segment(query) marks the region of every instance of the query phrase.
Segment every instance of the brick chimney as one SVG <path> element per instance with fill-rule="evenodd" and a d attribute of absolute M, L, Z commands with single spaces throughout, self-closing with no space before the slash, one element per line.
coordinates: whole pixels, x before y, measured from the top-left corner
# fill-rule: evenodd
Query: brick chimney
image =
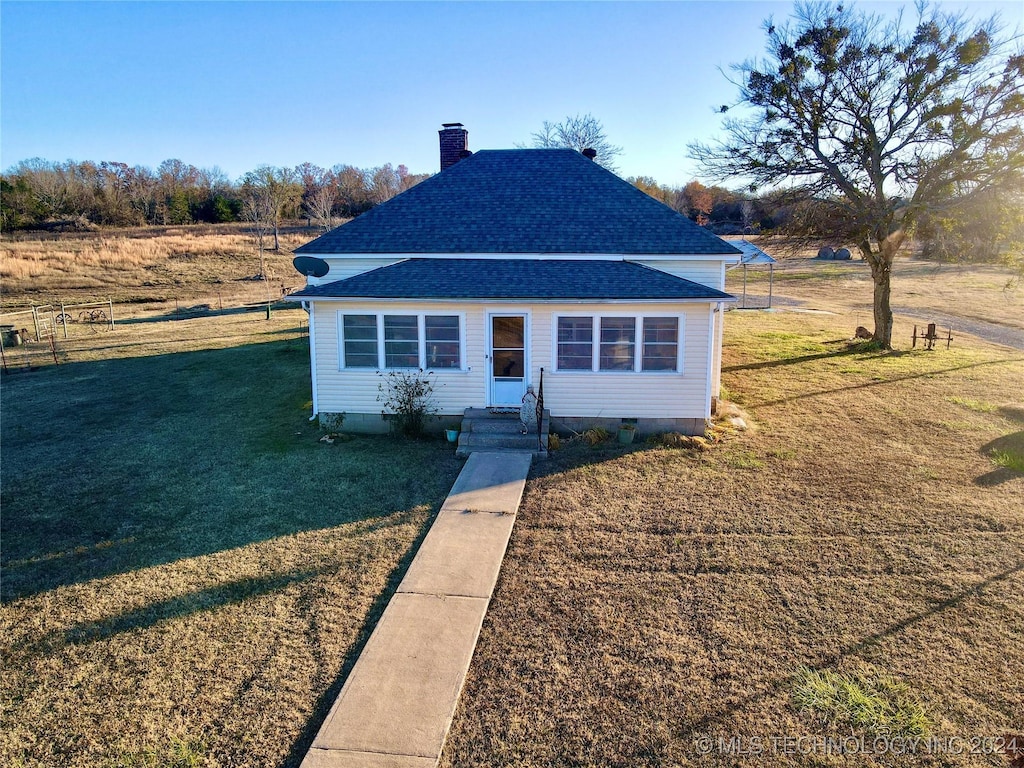
<path fill-rule="evenodd" d="M 445 123 L 439 132 L 440 150 L 440 170 L 443 171 L 463 158 L 472 154 L 468 149 L 468 132 L 461 123 Z"/>

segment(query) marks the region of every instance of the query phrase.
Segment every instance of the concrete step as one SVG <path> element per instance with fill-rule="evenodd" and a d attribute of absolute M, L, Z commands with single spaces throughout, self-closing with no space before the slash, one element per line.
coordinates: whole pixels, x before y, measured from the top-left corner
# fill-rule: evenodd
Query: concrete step
<path fill-rule="evenodd" d="M 471 408 L 465 411 L 456 451 L 458 456 L 467 456 L 476 451 L 500 451 L 529 452 L 538 457 L 546 457 L 550 413 L 545 409 L 540 437 L 534 429 L 524 435 L 518 413 L 494 413 L 487 409 Z"/>
<path fill-rule="evenodd" d="M 483 433 L 502 434 L 516 434 L 521 433 L 523 428 L 519 417 L 504 419 L 463 419 L 462 430 L 466 432 L 471 432 L 479 434 Z"/>
<path fill-rule="evenodd" d="M 460 448 L 468 448 L 472 450 L 483 450 L 507 448 L 522 450 L 536 450 L 540 444 L 537 434 L 503 434 L 471 432 L 465 432 L 460 435 L 458 444 Z"/>

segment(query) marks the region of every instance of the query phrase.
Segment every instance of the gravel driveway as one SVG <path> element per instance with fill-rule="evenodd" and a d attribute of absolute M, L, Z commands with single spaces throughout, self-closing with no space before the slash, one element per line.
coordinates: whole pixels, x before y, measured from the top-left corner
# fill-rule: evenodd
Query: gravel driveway
<path fill-rule="evenodd" d="M 965 332 L 989 342 L 1024 351 L 1024 329 L 975 319 L 964 318 L 946 311 L 916 309 L 894 306 L 893 313 L 926 324 L 932 322 L 937 324 L 940 335 L 951 326 L 955 340 L 958 332 Z M 806 305 L 807 301 L 776 294 L 772 298 L 773 307 L 800 307 Z M 767 295 L 747 293 L 747 308 L 765 307 L 767 303 Z M 925 329 L 920 327 L 919 332 L 924 333 Z"/>
<path fill-rule="evenodd" d="M 986 341 L 1024 351 L 1024 329 L 973 319 L 964 318 L 945 312 L 930 310 L 916 310 L 897 307 L 893 307 L 893 313 L 925 322 L 936 322 L 940 334 L 945 329 L 952 328 L 954 341 L 958 331 L 966 332 Z"/>

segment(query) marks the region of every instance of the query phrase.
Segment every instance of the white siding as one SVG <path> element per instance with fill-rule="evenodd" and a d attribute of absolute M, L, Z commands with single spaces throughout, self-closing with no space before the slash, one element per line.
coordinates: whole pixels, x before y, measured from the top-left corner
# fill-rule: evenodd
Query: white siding
<path fill-rule="evenodd" d="M 319 278 L 311 276 L 307 278 L 307 286 L 313 286 L 338 281 L 381 267 L 394 263 L 403 259 L 392 257 L 343 257 L 336 256 L 324 258 L 330 268 L 328 274 Z"/>
<path fill-rule="evenodd" d="M 724 290 L 724 264 L 721 259 L 711 260 L 648 260 L 636 259 L 637 263 L 719 290 Z"/>
<path fill-rule="evenodd" d="M 488 366 L 485 329 L 488 311 L 509 313 L 522 309 L 530 313 L 530 383 L 536 384 L 543 366 L 545 404 L 555 416 L 625 418 L 704 418 L 708 415 L 709 339 L 709 304 L 543 304 L 511 306 L 478 302 L 391 302 L 387 303 L 312 301 L 318 412 L 379 413 L 382 407 L 376 399 L 381 378 L 373 369 L 340 369 L 338 314 L 425 312 L 432 314 L 461 314 L 465 319 L 465 358 L 463 371 L 437 371 L 434 398 L 440 414 L 460 414 L 465 408 L 487 406 Z M 682 315 L 683 369 L 681 373 L 603 372 L 556 372 L 553 318 L 560 314 L 586 314 Z"/>
<path fill-rule="evenodd" d="M 546 305 L 533 315 L 533 362 L 535 383 L 542 364 L 545 368 L 544 377 L 545 405 L 554 416 L 569 417 L 636 418 L 705 418 L 708 414 L 707 396 L 709 312 L 707 303 L 677 305 L 623 304 L 593 306 L 594 315 L 629 313 L 654 315 L 682 314 L 683 371 L 678 373 L 606 372 L 559 372 L 555 370 L 554 350 L 555 334 L 553 318 L 560 314 L 579 314 L 591 309 L 578 304 L 555 306 Z"/>
<path fill-rule="evenodd" d="M 341 369 L 338 313 L 359 314 L 426 312 L 430 314 L 461 314 L 465 316 L 466 333 L 464 370 L 439 370 L 435 378 L 434 400 L 441 414 L 459 414 L 467 407 L 484 405 L 486 368 L 483 363 L 482 308 L 458 303 L 395 302 L 385 304 L 313 301 L 313 305 L 318 388 L 317 408 L 321 412 L 379 413 L 382 409 L 377 397 L 381 377 L 372 369 Z"/>

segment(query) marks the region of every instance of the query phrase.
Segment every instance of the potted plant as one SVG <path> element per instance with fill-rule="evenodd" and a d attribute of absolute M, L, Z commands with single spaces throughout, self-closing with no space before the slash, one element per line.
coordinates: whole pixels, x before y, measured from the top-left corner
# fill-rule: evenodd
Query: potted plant
<path fill-rule="evenodd" d="M 621 444 L 629 444 L 633 442 L 637 429 L 636 425 L 631 423 L 624 423 L 620 425 L 618 432 L 618 442 Z"/>

